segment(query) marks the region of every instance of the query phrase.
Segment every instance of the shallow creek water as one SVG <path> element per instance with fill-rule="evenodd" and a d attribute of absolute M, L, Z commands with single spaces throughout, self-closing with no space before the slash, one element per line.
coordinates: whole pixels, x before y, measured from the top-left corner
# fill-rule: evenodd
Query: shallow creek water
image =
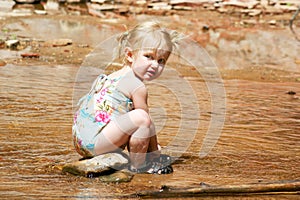
<path fill-rule="evenodd" d="M 80 158 L 74 150 L 71 141 L 72 109 L 72 95 L 74 82 L 78 67 L 69 65 L 51 66 L 20 66 L 8 65 L 0 68 L 0 96 L 1 100 L 0 109 L 0 176 L 0 198 L 23 199 L 48 199 L 52 198 L 87 199 L 117 198 L 118 195 L 131 194 L 139 190 L 152 189 L 157 189 L 162 185 L 170 185 L 178 187 L 189 186 L 195 186 L 202 182 L 213 185 L 230 184 L 240 184 L 299 179 L 300 171 L 299 163 L 300 147 L 300 124 L 299 89 L 300 83 L 292 82 L 259 82 L 240 80 L 225 80 L 226 98 L 226 114 L 225 123 L 222 134 L 213 150 L 205 158 L 199 158 L 199 151 L 210 120 L 210 103 L 206 90 L 205 82 L 192 77 L 177 77 L 187 79 L 196 91 L 200 110 L 200 125 L 193 141 L 187 150 L 174 164 L 174 173 L 169 175 L 136 175 L 130 183 L 110 184 L 101 182 L 97 179 L 83 178 L 61 173 L 57 167 L 65 163 L 74 161 Z M 159 105 L 165 107 L 166 119 L 162 130 L 158 135 L 161 146 L 167 146 L 178 128 L 180 119 L 176 113 L 176 99 L 163 87 L 151 88 L 150 84 L 150 105 L 154 107 Z M 290 90 L 295 91 L 296 95 L 289 95 L 285 93 Z M 192 116 L 190 120 L 198 120 L 198 117 Z M 295 200 L 298 196 L 289 196 Z M 167 95 L 162 97 L 162 93 Z M 188 138 L 188 128 L 186 132 Z"/>

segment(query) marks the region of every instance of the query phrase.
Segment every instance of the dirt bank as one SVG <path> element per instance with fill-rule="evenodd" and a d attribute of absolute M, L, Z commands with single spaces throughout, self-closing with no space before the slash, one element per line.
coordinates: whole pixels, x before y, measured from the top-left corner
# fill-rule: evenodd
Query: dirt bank
<path fill-rule="evenodd" d="M 175 29 L 188 35 L 208 51 L 211 58 L 221 70 L 224 79 L 242 79 L 262 81 L 299 81 L 300 59 L 297 52 L 300 52 L 299 42 L 289 29 L 288 25 L 293 13 L 267 14 L 256 16 L 222 13 L 199 8 L 191 11 L 178 10 L 164 16 L 143 14 L 124 16 L 106 13 L 106 18 L 92 16 L 84 12 L 82 7 L 80 15 L 76 10 L 64 7 L 69 12 L 50 12 L 46 15 L 34 14 L 16 16 L 7 14 L 1 18 L 0 23 L 1 30 L 0 39 L 1 63 L 11 63 L 17 65 L 48 65 L 71 64 L 79 66 L 87 54 L 93 50 L 95 46 L 107 37 L 122 31 L 138 22 L 153 19 L 161 21 L 169 28 Z M 7 47 L 6 40 L 19 40 L 18 46 Z M 295 20 L 296 29 L 300 21 Z M 69 39 L 64 41 L 60 39 Z"/>

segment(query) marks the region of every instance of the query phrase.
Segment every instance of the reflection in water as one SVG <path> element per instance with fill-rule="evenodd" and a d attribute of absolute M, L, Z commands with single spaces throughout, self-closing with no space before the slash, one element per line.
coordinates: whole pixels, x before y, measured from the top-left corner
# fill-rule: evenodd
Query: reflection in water
<path fill-rule="evenodd" d="M 208 127 L 211 113 L 209 96 L 205 83 L 194 78 L 183 77 L 189 81 L 196 92 L 200 108 L 200 124 L 198 132 L 190 147 L 174 165 L 175 170 L 173 174 L 163 176 L 147 175 L 136 175 L 131 183 L 113 184 L 105 184 L 96 179 L 90 179 L 61 174 L 56 167 L 66 162 L 76 161 L 79 157 L 73 149 L 71 142 L 72 101 L 73 84 L 78 67 L 72 66 L 16 66 L 8 65 L 0 69 L 0 96 L 1 100 L 0 109 L 0 183 L 0 194 L 2 198 L 21 198 L 25 196 L 37 199 L 62 198 L 79 199 L 86 198 L 97 199 L 136 192 L 137 190 L 156 189 L 165 184 L 181 187 L 205 182 L 211 184 L 237 184 L 299 179 L 300 132 L 299 83 L 266 83 L 237 80 L 225 81 L 225 85 L 227 93 L 227 115 L 224 129 L 217 144 L 207 157 L 200 159 L 198 155 L 204 135 Z M 159 140 L 162 146 L 167 146 L 178 129 L 180 122 L 180 110 L 174 94 L 170 93 L 166 87 L 150 88 L 151 97 L 150 102 L 151 107 L 156 108 L 164 107 L 163 113 L 168 118 L 163 122 L 165 125 L 159 135 Z M 155 115 L 156 110 L 161 113 L 161 109 L 153 109 L 154 119 L 159 120 L 159 115 Z M 296 91 L 296 95 L 284 94 L 290 90 Z M 191 120 L 198 120 L 196 116 L 191 116 Z M 198 127 L 189 127 L 193 130 Z M 161 97 L 161 93 L 167 94 Z"/>
<path fill-rule="evenodd" d="M 91 46 L 95 46 L 105 39 L 106 39 L 108 35 L 113 35 L 118 33 L 118 30 L 107 25 L 101 24 L 97 25 L 85 24 L 81 22 L 76 21 L 76 19 L 69 19 L 65 20 L 61 19 L 35 18 L 30 19 L 26 18 L 21 19 L 14 23 L 7 24 L 2 28 L 6 30 L 11 30 L 10 33 L 12 35 L 18 35 L 19 37 L 30 38 L 33 36 L 35 40 L 41 40 L 45 41 L 62 38 L 66 38 L 70 39 L 75 43 L 82 44 L 86 44 Z"/>

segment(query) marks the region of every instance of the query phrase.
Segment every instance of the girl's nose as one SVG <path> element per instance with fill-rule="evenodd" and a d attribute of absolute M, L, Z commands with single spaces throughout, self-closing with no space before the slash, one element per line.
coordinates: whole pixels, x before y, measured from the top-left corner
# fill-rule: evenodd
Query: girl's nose
<path fill-rule="evenodd" d="M 152 60 L 151 66 L 157 68 L 158 66 L 158 62 L 156 60 Z"/>

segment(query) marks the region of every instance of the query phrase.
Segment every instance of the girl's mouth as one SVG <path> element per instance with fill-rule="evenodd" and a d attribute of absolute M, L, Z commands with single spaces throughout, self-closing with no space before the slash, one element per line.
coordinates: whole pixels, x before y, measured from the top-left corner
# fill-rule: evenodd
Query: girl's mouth
<path fill-rule="evenodd" d="M 152 76 L 153 76 L 157 73 L 154 71 L 148 71 L 146 72 Z"/>

